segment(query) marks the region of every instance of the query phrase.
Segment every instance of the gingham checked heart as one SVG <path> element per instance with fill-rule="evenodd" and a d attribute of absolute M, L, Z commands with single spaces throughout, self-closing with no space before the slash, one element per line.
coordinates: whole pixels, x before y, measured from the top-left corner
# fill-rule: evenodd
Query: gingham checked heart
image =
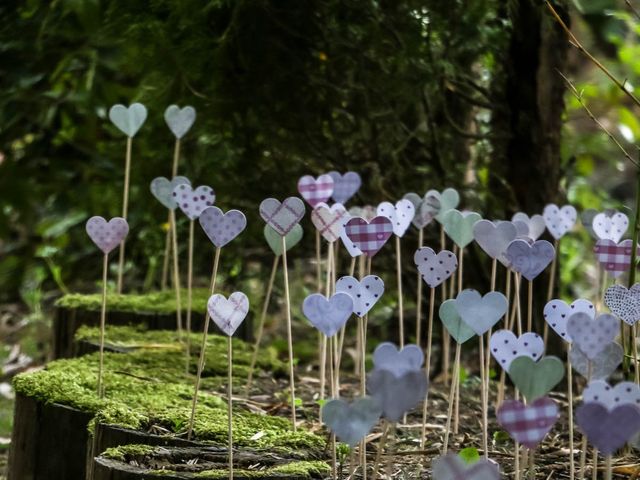
<path fill-rule="evenodd" d="M 539 360 L 544 354 L 544 341 L 538 334 L 531 332 L 524 333 L 520 337 L 516 337 L 514 333 L 509 330 L 498 330 L 492 334 L 489 345 L 491 354 L 505 371 L 508 371 L 512 361 L 517 357 L 522 356 L 527 356 L 531 358 L 535 361 Z"/>
<path fill-rule="evenodd" d="M 600 403 L 584 403 L 577 408 L 575 414 L 575 420 L 578 426 L 586 435 L 590 443 L 598 449 L 601 454 L 610 455 L 618 450 L 640 430 L 640 409 L 631 405 L 621 405 L 610 411 Z"/>
<path fill-rule="evenodd" d="M 616 278 L 629 269 L 631 264 L 632 244 L 632 239 L 627 239 L 618 244 L 612 240 L 602 239 L 597 241 L 594 250 L 597 259 L 604 269 L 615 278 Z M 637 251 L 640 253 L 640 247 Z"/>
<path fill-rule="evenodd" d="M 393 233 L 393 227 L 391 222 L 387 217 L 378 216 L 368 222 L 362 218 L 358 217 L 351 218 L 345 225 L 345 232 L 348 238 L 366 255 L 372 257 L 380 250 Z"/>
<path fill-rule="evenodd" d="M 205 209 L 199 218 L 199 223 L 210 240 L 216 247 L 220 248 L 227 244 L 241 233 L 246 227 L 246 218 L 244 214 L 237 210 L 231 210 L 225 213 L 218 207 L 213 206 Z"/>
<path fill-rule="evenodd" d="M 214 205 L 216 196 L 212 188 L 208 186 L 199 186 L 194 190 L 189 184 L 180 184 L 174 188 L 173 193 L 174 198 L 185 215 L 191 220 L 197 219 L 206 208 Z"/>
<path fill-rule="evenodd" d="M 566 328 L 568 319 L 572 314 L 580 312 L 587 314 L 592 318 L 595 318 L 596 311 L 594 305 L 589 301 L 585 299 L 577 299 L 570 305 L 560 299 L 555 299 L 548 302 L 545 306 L 543 311 L 544 319 L 559 336 L 568 343 L 572 342 L 571 338 L 567 332 Z"/>
<path fill-rule="evenodd" d="M 433 463 L 432 468 L 432 475 L 434 480 L 500 480 L 500 470 L 496 463 L 484 458 L 478 460 L 472 464 L 467 463 L 455 453 L 449 453 L 449 454 L 436 458 Z"/>
<path fill-rule="evenodd" d="M 353 300 L 353 313 L 362 318 L 377 302 L 382 296 L 384 292 L 384 283 L 381 278 L 375 275 L 368 275 L 360 281 L 351 276 L 345 276 L 340 278 L 336 283 L 336 291 L 345 293 L 351 296 Z"/>
<path fill-rule="evenodd" d="M 115 248 L 124 240 L 128 233 L 129 229 L 127 221 L 120 217 L 114 217 L 107 222 L 103 217 L 95 216 L 89 219 L 86 224 L 86 231 L 90 238 L 98 247 L 102 251 L 107 254 Z"/>
<path fill-rule="evenodd" d="M 416 345 L 412 344 L 405 345 L 403 348 L 399 349 L 392 342 L 383 342 L 376 347 L 373 354 L 373 364 L 375 369 L 384 370 L 393 373 L 396 377 L 400 377 L 409 372 L 420 370 L 424 361 L 424 355 L 421 348 Z"/>
<path fill-rule="evenodd" d="M 622 319 L 626 323 L 633 326 L 640 318 L 640 284 L 636 283 L 629 289 L 621 285 L 617 284 L 610 287 L 606 290 L 604 298 L 605 305 L 616 315 Z"/>
<path fill-rule="evenodd" d="M 378 205 L 377 210 L 377 214 L 388 218 L 392 222 L 394 234 L 399 237 L 403 236 L 408 228 L 415 214 L 415 208 L 413 204 L 410 200 L 404 199 L 396 202 L 395 206 L 389 202 L 383 202 Z"/>
<path fill-rule="evenodd" d="M 632 382 L 626 381 L 618 383 L 613 387 L 603 380 L 595 380 L 590 382 L 583 391 L 583 403 L 597 402 L 611 410 L 621 405 L 629 404 L 640 408 L 640 386 Z"/>
<path fill-rule="evenodd" d="M 543 216 L 546 226 L 550 233 L 555 239 L 559 239 L 567 233 L 574 225 L 577 219 L 577 213 L 575 208 L 570 205 L 566 205 L 560 208 L 554 204 L 548 204 L 543 211 Z"/>
<path fill-rule="evenodd" d="M 305 212 L 305 207 L 303 202 L 297 197 L 288 197 L 282 203 L 276 199 L 270 198 L 263 200 L 260 205 L 259 210 L 261 216 L 266 223 L 282 236 L 287 235 L 303 217 Z"/>
<path fill-rule="evenodd" d="M 579 312 L 570 316 L 567 323 L 567 332 L 572 339 L 573 345 L 580 349 L 589 359 L 593 360 L 609 344 L 613 342 L 620 330 L 620 322 L 614 315 L 608 314 L 600 314 L 594 319 L 587 314 Z"/>
<path fill-rule="evenodd" d="M 520 222 L 524 223 L 527 227 L 528 231 L 528 236 L 531 240 L 536 241 L 544 232 L 545 228 L 545 223 L 544 219 L 541 215 L 535 214 L 530 217 L 526 214 L 522 212 L 518 212 L 512 216 L 512 222 Z"/>
<path fill-rule="evenodd" d="M 338 202 L 330 207 L 324 203 L 320 203 L 311 211 L 311 221 L 323 237 L 327 242 L 334 242 L 339 238 L 344 230 L 344 225 L 350 217 L 347 211 L 343 205 Z"/>
<path fill-rule="evenodd" d="M 504 266 L 508 266 L 509 262 L 506 256 L 506 251 L 508 246 L 517 236 L 517 230 L 515 225 L 511 222 L 500 222 L 496 224 L 488 220 L 480 220 L 474 224 L 473 229 L 474 239 L 478 244 L 491 258 L 499 260 Z"/>
<path fill-rule="evenodd" d="M 456 256 L 448 250 L 444 250 L 436 254 L 434 250 L 429 247 L 421 247 L 414 253 L 414 261 L 423 279 L 430 288 L 435 288 L 451 276 L 456 271 L 458 264 Z"/>
<path fill-rule="evenodd" d="M 549 432 L 559 418 L 559 413 L 557 404 L 550 397 L 541 397 L 527 405 L 517 400 L 506 400 L 500 407 L 497 412 L 498 423 L 508 432 L 513 439 L 529 448 L 535 448 L 544 438 Z"/>
<path fill-rule="evenodd" d="M 628 217 L 625 214 L 618 212 L 608 216 L 606 212 L 601 212 L 594 216 L 591 226 L 594 233 L 600 240 L 610 240 L 616 243 L 618 243 L 628 229 L 629 223 Z"/>
<path fill-rule="evenodd" d="M 219 294 L 212 295 L 208 301 L 207 307 L 210 316 L 219 328 L 228 336 L 232 336 L 238 327 L 244 320 L 249 310 L 249 301 L 246 295 L 242 292 L 233 292 L 227 300 L 223 295 Z"/>
<path fill-rule="evenodd" d="M 164 206 L 169 209 L 174 210 L 178 207 L 176 200 L 173 195 L 173 191 L 178 185 L 185 184 L 191 185 L 188 178 L 181 176 L 177 176 L 170 180 L 164 177 L 158 177 L 152 180 L 150 186 L 150 190 L 155 198 Z"/>
<path fill-rule="evenodd" d="M 342 175 L 338 172 L 332 171 L 327 174 L 333 179 L 334 183 L 332 197 L 335 202 L 345 204 L 359 189 L 362 183 L 360 175 L 356 172 L 350 171 Z"/>
<path fill-rule="evenodd" d="M 536 278 L 552 261 L 555 255 L 555 249 L 547 240 L 539 240 L 530 245 L 527 241 L 520 239 L 516 239 L 509 244 L 505 255 L 509 263 L 510 268 L 516 272 L 521 273 L 523 277 L 530 281 Z"/>
<path fill-rule="evenodd" d="M 298 182 L 298 191 L 307 203 L 313 208 L 321 202 L 326 202 L 330 199 L 334 189 L 334 182 L 331 176 L 327 174 L 323 174 L 316 179 L 309 175 L 301 177 Z"/>

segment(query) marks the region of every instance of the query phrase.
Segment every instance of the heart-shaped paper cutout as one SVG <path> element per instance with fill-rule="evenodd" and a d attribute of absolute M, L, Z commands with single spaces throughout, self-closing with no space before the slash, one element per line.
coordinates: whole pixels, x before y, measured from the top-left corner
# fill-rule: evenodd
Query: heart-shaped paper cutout
<path fill-rule="evenodd" d="M 216 196 L 212 188 L 208 186 L 200 186 L 194 189 L 188 184 L 180 184 L 174 188 L 173 197 L 182 211 L 190 220 L 194 220 L 198 218 L 206 208 L 214 205 Z"/>
<path fill-rule="evenodd" d="M 496 259 L 506 266 L 508 266 L 509 262 L 506 256 L 506 251 L 508 246 L 517 236 L 516 226 L 511 222 L 499 222 L 497 225 L 488 220 L 481 220 L 474 224 L 473 231 L 474 239 L 478 244 L 491 258 Z"/>
<path fill-rule="evenodd" d="M 164 177 L 158 177 L 152 180 L 150 186 L 150 190 L 153 195 L 162 205 L 171 210 L 175 210 L 178 206 L 173 194 L 174 189 L 179 185 L 184 184 L 190 185 L 191 184 L 188 178 L 181 176 L 177 176 L 170 180 Z"/>
<path fill-rule="evenodd" d="M 365 254 L 371 257 L 376 254 L 393 234 L 393 226 L 391 222 L 388 218 L 381 216 L 377 216 L 369 222 L 359 217 L 352 217 L 345 225 L 345 232 L 348 239 Z"/>
<path fill-rule="evenodd" d="M 225 213 L 218 207 L 213 206 L 205 209 L 199 217 L 199 223 L 211 241 L 216 247 L 220 248 L 227 244 L 241 233 L 245 229 L 247 224 L 245 215 L 241 212 L 237 210 L 231 210 Z"/>
<path fill-rule="evenodd" d="M 382 415 L 391 422 L 398 422 L 403 416 L 407 412 L 422 402 L 426 395 L 428 383 L 426 373 L 421 369 L 408 372 L 400 377 L 396 377 L 392 372 L 385 370 L 375 369 L 367 376 L 367 389 L 372 397 L 382 408 Z"/>
<path fill-rule="evenodd" d="M 345 276 L 340 278 L 336 283 L 336 291 L 345 293 L 351 296 L 353 300 L 353 313 L 360 317 L 366 315 L 369 311 L 382 296 L 384 292 L 384 283 L 380 277 L 374 275 L 370 275 L 365 277 L 360 281 L 351 276 Z"/>
<path fill-rule="evenodd" d="M 324 203 L 320 203 L 311 211 L 311 220 L 315 227 L 319 231 L 323 238 L 329 242 L 333 242 L 340 238 L 344 230 L 344 225 L 350 217 L 347 211 L 342 204 L 336 203 L 330 207 Z"/>
<path fill-rule="evenodd" d="M 483 296 L 477 291 L 473 289 L 465 289 L 458 294 L 455 300 L 456 310 L 464 322 L 478 335 L 482 335 L 495 325 L 507 312 L 508 302 L 504 294 L 500 292 L 489 292 Z"/>
<path fill-rule="evenodd" d="M 228 336 L 232 336 L 241 323 L 243 322 L 249 310 L 249 301 L 246 295 L 242 292 L 233 292 L 227 300 L 222 294 L 215 294 L 210 297 L 207 305 L 209 314 L 218 327 Z"/>
<path fill-rule="evenodd" d="M 525 240 L 529 241 L 533 241 L 529 236 L 529 229 L 528 224 L 522 221 L 515 220 L 511 222 L 516 229 L 516 238 Z"/>
<path fill-rule="evenodd" d="M 640 284 L 636 283 L 629 289 L 620 284 L 613 285 L 606 290 L 604 298 L 604 303 L 613 313 L 619 317 L 626 323 L 633 326 L 640 318 Z"/>
<path fill-rule="evenodd" d="M 322 174 L 317 179 L 309 175 L 301 177 L 298 182 L 298 191 L 305 201 L 313 208 L 320 203 L 326 202 L 330 199 L 334 189 L 334 182 L 331 176 L 327 174 Z"/>
<path fill-rule="evenodd" d="M 129 229 L 128 223 L 124 218 L 118 217 L 114 217 L 107 222 L 102 216 L 93 216 L 86 222 L 86 231 L 90 238 L 103 253 L 107 254 L 119 245 L 127 236 Z"/>
<path fill-rule="evenodd" d="M 510 268 L 516 272 L 520 273 L 525 278 L 530 281 L 534 279 L 552 262 L 555 255 L 555 249 L 547 240 L 538 240 L 531 244 L 524 240 L 516 239 L 509 244 L 507 248 L 506 255 Z"/>
<path fill-rule="evenodd" d="M 400 351 L 393 343 L 385 342 L 378 345 L 373 354 L 373 364 L 375 369 L 384 370 L 391 372 L 397 377 L 400 377 L 406 373 L 420 369 L 424 361 L 424 356 L 420 347 L 413 344 L 405 345 Z"/>
<path fill-rule="evenodd" d="M 147 118 L 147 110 L 145 106 L 139 103 L 132 103 L 129 107 L 119 104 L 112 106 L 109 111 L 109 118 L 114 125 L 128 137 L 134 137 Z"/>
<path fill-rule="evenodd" d="M 458 207 L 460 200 L 459 192 L 452 188 L 447 188 L 441 193 L 435 190 L 428 191 L 426 195 L 427 196 L 440 202 L 440 210 L 436 216 L 436 220 L 441 223 L 443 223 L 444 216 L 450 211 Z"/>
<path fill-rule="evenodd" d="M 349 209 L 349 213 L 351 217 L 359 217 L 364 219 L 370 221 L 377 216 L 377 210 L 375 206 L 367 205 L 363 207 L 354 206 Z"/>
<path fill-rule="evenodd" d="M 392 223 L 394 234 L 401 238 L 404 235 L 410 224 L 415 214 L 415 207 L 409 200 L 403 199 L 396 202 L 395 206 L 389 202 L 383 202 L 378 205 L 377 210 L 377 214 L 388 218 Z"/>
<path fill-rule="evenodd" d="M 164 117 L 165 121 L 171 131 L 177 139 L 181 139 L 190 129 L 195 121 L 196 117 L 196 110 L 191 106 L 184 106 L 182 109 L 176 105 L 171 105 L 165 110 Z"/>
<path fill-rule="evenodd" d="M 589 360 L 582 351 L 577 348 L 572 348 L 569 353 L 569 359 L 572 367 L 585 378 L 598 379 L 608 378 L 618 367 L 622 363 L 623 355 L 623 349 L 618 343 L 609 343 L 593 360 Z"/>
<path fill-rule="evenodd" d="M 369 397 L 362 397 L 354 400 L 351 404 L 341 399 L 334 399 L 330 400 L 322 406 L 321 413 L 322 422 L 329 427 L 339 440 L 353 447 L 365 437 L 372 429 L 378 421 L 382 412 L 381 408 L 375 400 Z"/>
<path fill-rule="evenodd" d="M 429 247 L 421 247 L 414 253 L 414 261 L 423 279 L 430 288 L 435 288 L 441 284 L 451 276 L 456 270 L 458 266 L 457 257 L 451 252 L 447 250 L 443 250 L 436 254 L 434 250 Z"/>
<path fill-rule="evenodd" d="M 572 314 L 580 312 L 587 314 L 592 318 L 595 318 L 596 311 L 594 305 L 589 301 L 585 299 L 577 299 L 570 305 L 560 299 L 555 299 L 548 302 L 545 306 L 543 312 L 545 320 L 560 337 L 567 342 L 572 343 L 571 338 L 566 329 L 568 319 Z"/>
<path fill-rule="evenodd" d="M 549 432 L 559 418 L 559 410 L 557 404 L 551 399 L 547 397 L 539 398 L 527 405 L 517 400 L 507 400 L 502 403 L 497 412 L 498 423 L 508 432 L 513 439 L 531 449 L 535 448 L 544 438 Z"/>
<path fill-rule="evenodd" d="M 282 236 L 269 225 L 267 224 L 264 228 L 264 236 L 269 246 L 276 256 L 280 256 L 283 252 L 282 245 Z M 285 242 L 286 250 L 288 251 L 298 243 L 302 239 L 303 233 L 302 227 L 297 223 L 285 237 Z"/>
<path fill-rule="evenodd" d="M 456 244 L 460 248 L 466 247 L 473 239 L 473 228 L 476 222 L 482 219 L 478 213 L 472 212 L 468 212 L 464 213 L 454 209 L 447 212 L 442 218 L 441 223 L 443 224 L 445 232 Z"/>
<path fill-rule="evenodd" d="M 610 411 L 620 405 L 630 404 L 640 408 L 640 386 L 632 382 L 625 381 L 617 384 L 613 387 L 603 380 L 595 380 L 590 382 L 584 390 L 582 394 L 584 403 L 597 402 L 604 406 Z"/>
<path fill-rule="evenodd" d="M 447 250 L 443 250 L 436 254 L 434 250 L 429 247 L 421 247 L 414 253 L 414 261 L 423 279 L 430 288 L 435 288 L 451 276 L 457 270 L 458 264 L 457 257 L 451 252 Z"/>
<path fill-rule="evenodd" d="M 266 223 L 282 236 L 286 235 L 297 225 L 304 215 L 305 211 L 305 206 L 301 199 L 297 197 L 288 197 L 282 203 L 276 199 L 270 198 L 263 200 L 260 205 L 259 210 L 261 216 Z"/>
<path fill-rule="evenodd" d="M 512 381 L 528 402 L 531 402 L 548 394 L 562 379 L 564 375 L 564 364 L 560 359 L 554 356 L 546 356 L 537 362 L 527 356 L 521 356 L 512 360 L 508 373 Z"/>
<path fill-rule="evenodd" d="M 617 317 L 610 314 L 600 314 L 594 319 L 588 314 L 579 312 L 571 315 L 567 322 L 567 332 L 571 338 L 574 346 L 578 348 L 591 360 L 595 359 L 600 352 L 609 344 L 613 342 L 620 330 L 620 323 Z"/>
<path fill-rule="evenodd" d="M 314 326 L 328 337 L 335 335 L 343 326 L 351 315 L 353 310 L 353 300 L 348 294 L 339 292 L 333 295 L 328 299 L 323 295 L 318 293 L 307 296 L 303 302 L 302 309 L 304 314 Z"/>
<path fill-rule="evenodd" d="M 512 216 L 512 222 L 522 222 L 527 225 L 528 232 L 528 236 L 531 240 L 536 241 L 544 232 L 546 227 L 544 219 L 541 215 L 535 214 L 530 217 L 526 214 L 522 212 L 518 212 Z"/>
<path fill-rule="evenodd" d="M 603 455 L 611 455 L 619 449 L 640 430 L 640 409 L 631 405 L 621 405 L 610 411 L 600 403 L 584 403 L 577 408 L 575 414 L 575 420 L 577 425 L 587 437 L 590 443 Z"/>
<path fill-rule="evenodd" d="M 444 326 L 447 330 L 449 334 L 456 342 L 462 344 L 476 335 L 475 331 L 462 320 L 456 308 L 455 299 L 449 299 L 441 304 L 439 310 L 439 316 Z"/>
<path fill-rule="evenodd" d="M 435 217 L 440 212 L 440 202 L 438 197 L 430 196 L 426 193 L 424 197 L 421 197 L 415 193 L 408 193 L 403 198 L 411 201 L 414 206 L 415 214 L 412 222 L 415 227 L 419 229 L 426 227 Z"/>
<path fill-rule="evenodd" d="M 351 257 L 357 257 L 363 254 L 363 252 L 348 238 L 345 227 L 346 221 L 343 226 L 343 229 L 341 233 L 340 238 L 345 248 Z M 350 215 L 347 222 L 351 217 Z"/>
<path fill-rule="evenodd" d="M 554 204 L 549 204 L 544 208 L 543 215 L 546 227 L 550 233 L 555 239 L 559 239 L 572 229 L 577 219 L 577 213 L 575 208 L 570 205 L 566 205 L 561 208 Z"/>
<path fill-rule="evenodd" d="M 589 208 L 582 211 L 580 215 L 580 220 L 582 224 L 585 229 L 593 239 L 597 241 L 599 238 L 593 230 L 593 220 L 598 213 L 599 213 L 597 209 Z"/>
<path fill-rule="evenodd" d="M 356 172 L 350 171 L 342 175 L 338 172 L 332 171 L 327 174 L 332 178 L 334 183 L 332 197 L 335 202 L 345 204 L 351 197 L 357 193 L 362 183 L 360 175 Z"/>
<path fill-rule="evenodd" d="M 624 235 L 628 228 L 629 222 L 627 215 L 618 211 L 612 215 L 607 215 L 604 211 L 594 216 L 592 223 L 592 229 L 597 238 L 603 240 L 610 240 L 615 243 L 618 243 Z"/>
<path fill-rule="evenodd" d="M 509 370 L 512 361 L 519 356 L 528 356 L 536 361 L 543 357 L 545 347 L 543 339 L 537 333 L 529 332 L 523 334 L 519 337 L 509 330 L 498 330 L 492 334 L 489 345 L 491 354 L 505 371 Z"/>
<path fill-rule="evenodd" d="M 632 247 L 632 240 L 628 239 L 616 244 L 613 240 L 603 239 L 599 239 L 594 247 L 594 252 L 598 261 L 602 266 L 612 277 L 617 278 L 623 273 L 629 270 L 631 265 Z M 636 250 L 640 253 L 640 247 Z"/>
<path fill-rule="evenodd" d="M 472 464 L 468 464 L 455 453 L 451 453 L 437 458 L 433 461 L 432 470 L 432 475 L 434 480 L 500 480 L 500 472 L 497 464 L 484 458 L 481 458 Z"/>

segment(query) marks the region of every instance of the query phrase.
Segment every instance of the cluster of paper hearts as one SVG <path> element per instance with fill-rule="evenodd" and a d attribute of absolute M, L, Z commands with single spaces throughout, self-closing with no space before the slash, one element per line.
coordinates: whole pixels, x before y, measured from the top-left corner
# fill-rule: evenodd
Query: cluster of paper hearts
<path fill-rule="evenodd" d="M 242 292 L 234 292 L 227 298 L 220 294 L 215 294 L 210 297 L 207 304 L 208 312 L 210 316 L 219 328 L 228 336 L 232 336 L 240 325 L 244 320 L 249 310 L 249 301 L 246 295 Z"/>
<path fill-rule="evenodd" d="M 124 241 L 129 231 L 129 227 L 127 222 L 124 218 L 118 217 L 114 217 L 107 222 L 103 217 L 97 216 L 93 216 L 86 222 L 86 231 L 91 239 L 105 255 L 109 253 Z"/>
<path fill-rule="evenodd" d="M 426 396 L 428 381 L 426 374 L 422 368 L 424 357 L 421 349 L 416 345 L 407 345 L 399 351 L 393 343 L 386 342 L 379 345 L 374 352 L 373 357 L 374 368 L 367 377 L 367 390 L 380 407 L 382 416 L 392 422 L 398 422 L 404 414 L 420 403 Z"/>
<path fill-rule="evenodd" d="M 134 137 L 146 120 L 148 112 L 145 106 L 140 103 L 134 103 L 127 107 L 120 104 L 113 105 L 109 111 L 109 118 L 114 125 L 123 133 L 129 137 Z M 190 129 L 195 121 L 196 113 L 195 109 L 191 106 L 186 106 L 182 108 L 176 105 L 171 105 L 164 111 L 164 118 L 167 125 L 177 139 L 181 139 Z"/>
<path fill-rule="evenodd" d="M 298 191 L 305 201 L 314 209 L 318 204 L 328 202 L 331 198 L 338 203 L 344 204 L 357 192 L 361 185 L 361 177 L 355 172 L 348 172 L 344 174 L 334 171 L 315 177 L 308 175 L 301 177 L 298 182 Z"/>

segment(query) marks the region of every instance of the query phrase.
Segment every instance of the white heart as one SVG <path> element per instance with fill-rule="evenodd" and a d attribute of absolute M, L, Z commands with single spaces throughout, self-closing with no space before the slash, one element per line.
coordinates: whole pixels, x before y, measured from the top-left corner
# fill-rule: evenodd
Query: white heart
<path fill-rule="evenodd" d="M 636 406 L 640 409 L 640 387 L 636 384 L 632 382 L 620 382 L 612 388 L 605 380 L 594 380 L 589 383 L 583 392 L 583 403 L 596 402 L 601 404 L 610 410 L 622 405 L 628 404 Z"/>
<path fill-rule="evenodd" d="M 592 319 L 595 318 L 596 310 L 593 304 L 589 301 L 585 299 L 576 299 L 570 306 L 562 300 L 555 299 L 548 302 L 545 306 L 543 311 L 544 319 L 561 338 L 569 343 L 573 342 L 567 331 L 567 321 L 572 314 L 580 312 L 588 314 Z"/>
<path fill-rule="evenodd" d="M 415 208 L 412 202 L 406 199 L 403 199 L 396 202 L 395 206 L 389 202 L 383 202 L 378 205 L 377 210 L 377 214 L 388 218 L 392 222 L 394 234 L 399 237 L 402 237 L 411 223 L 415 214 Z"/>
<path fill-rule="evenodd" d="M 601 212 L 594 217 L 592 223 L 592 229 L 599 239 L 604 240 L 611 240 L 618 244 L 627 230 L 629 225 L 629 221 L 627 216 L 619 211 L 612 216 L 608 216 L 605 212 Z"/>
<path fill-rule="evenodd" d="M 219 294 L 212 295 L 209 299 L 207 305 L 210 316 L 222 331 L 229 336 L 232 336 L 238 327 L 245 318 L 249 310 L 249 301 L 246 295 L 242 292 L 233 292 L 227 300 L 223 295 Z"/>
<path fill-rule="evenodd" d="M 353 313 L 359 317 L 364 317 L 375 304 L 382 296 L 384 292 L 384 283 L 380 277 L 373 275 L 368 275 L 360 281 L 351 276 L 345 276 L 340 278 L 336 283 L 336 292 L 342 292 L 350 295 L 353 300 Z"/>
<path fill-rule="evenodd" d="M 491 354 L 505 371 L 508 371 L 512 360 L 520 356 L 527 356 L 537 361 L 544 355 L 544 341 L 538 334 L 531 332 L 524 333 L 519 337 L 509 330 L 499 330 L 491 335 L 489 346 Z"/>
<path fill-rule="evenodd" d="M 129 107 L 119 104 L 112 106 L 109 111 L 109 117 L 113 124 L 126 135 L 129 137 L 134 137 L 145 121 L 147 117 L 147 109 L 143 104 L 137 103 L 133 103 Z"/>
<path fill-rule="evenodd" d="M 522 212 L 518 212 L 512 216 L 512 222 L 522 222 L 527 226 L 528 232 L 527 234 L 530 239 L 535 241 L 543 234 L 546 227 L 544 219 L 541 215 L 535 214 L 530 217 L 526 214 Z"/>
<path fill-rule="evenodd" d="M 555 239 L 559 239 L 567 233 L 574 225 L 577 219 L 577 213 L 575 208 L 570 205 L 566 205 L 561 208 L 554 204 L 549 204 L 544 208 L 543 215 L 545 224 L 550 233 Z"/>
<path fill-rule="evenodd" d="M 186 106 L 181 109 L 176 105 L 171 105 L 165 110 L 164 117 L 166 123 L 176 138 L 180 139 L 189 131 L 196 119 L 196 110 L 191 106 Z"/>

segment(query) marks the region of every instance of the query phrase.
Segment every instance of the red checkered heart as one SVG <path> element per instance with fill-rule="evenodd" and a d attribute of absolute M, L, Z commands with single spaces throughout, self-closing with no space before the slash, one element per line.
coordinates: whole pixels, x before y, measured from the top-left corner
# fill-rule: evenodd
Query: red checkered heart
<path fill-rule="evenodd" d="M 362 218 L 358 217 L 351 218 L 345 225 L 345 232 L 347 236 L 362 252 L 371 257 L 377 253 L 391 236 L 393 233 L 393 226 L 391 221 L 387 217 L 378 216 L 368 222 Z"/>
<path fill-rule="evenodd" d="M 616 278 L 629 269 L 631 264 L 632 244 L 632 240 L 628 239 L 618 244 L 611 240 L 607 239 L 600 239 L 596 244 L 594 248 L 594 252 L 598 261 L 606 271 Z M 640 248 L 637 250 L 640 252 Z"/>
<path fill-rule="evenodd" d="M 558 407 L 556 403 L 548 397 L 543 397 L 533 401 L 530 405 L 525 405 L 521 402 L 516 400 L 507 400 L 502 404 L 497 413 L 497 418 L 499 423 L 510 435 L 514 440 L 530 448 L 535 448 L 549 432 L 557 420 L 559 415 Z"/>
<path fill-rule="evenodd" d="M 344 229 L 344 223 L 350 217 L 343 204 L 337 203 L 330 207 L 324 203 L 320 203 L 315 207 L 311 213 L 311 221 L 323 237 L 329 242 L 334 242 L 340 237 Z"/>
<path fill-rule="evenodd" d="M 323 174 L 316 179 L 309 175 L 301 177 L 298 182 L 298 191 L 305 201 L 314 208 L 320 203 L 328 201 L 332 194 L 334 189 L 334 181 L 331 176 L 327 174 Z"/>

